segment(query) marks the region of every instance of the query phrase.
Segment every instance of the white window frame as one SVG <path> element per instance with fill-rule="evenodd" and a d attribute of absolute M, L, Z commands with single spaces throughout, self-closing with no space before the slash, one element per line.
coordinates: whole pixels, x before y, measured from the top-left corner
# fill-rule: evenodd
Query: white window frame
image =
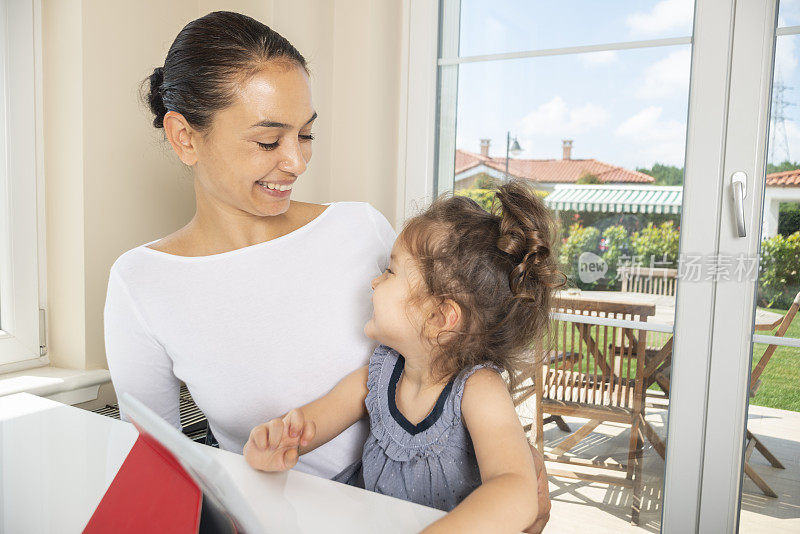
<path fill-rule="evenodd" d="M 740 254 L 757 258 L 760 251 L 771 99 L 776 35 L 797 35 L 800 28 L 790 27 L 777 31 L 778 0 L 735 0 L 736 21 L 733 25 L 732 46 L 736 52 L 730 60 L 730 85 L 723 180 L 721 184 L 722 211 L 720 221 L 719 254 L 732 257 Z M 705 437 L 705 450 L 702 474 L 703 485 L 698 525 L 699 532 L 735 532 L 739 530 L 746 425 L 749 406 L 749 389 L 753 343 L 761 341 L 787 346 L 798 346 L 798 339 L 753 335 L 757 281 L 743 280 L 718 285 L 714 299 L 715 315 L 719 318 L 713 332 Z M 735 224 L 731 177 L 738 170 L 746 173 L 746 191 L 743 203 L 746 236 L 740 237 Z"/>
<path fill-rule="evenodd" d="M 0 374 L 48 364 L 45 335 L 44 200 L 42 102 L 42 65 L 41 0 L 0 0 L 0 23 L 4 29 L 0 43 L 0 90 L 2 101 L 0 114 Z"/>
<path fill-rule="evenodd" d="M 404 220 L 414 214 L 434 197 L 434 166 L 436 142 L 436 108 L 438 57 L 439 11 L 438 0 L 403 0 L 403 25 L 402 30 L 399 117 L 399 136 L 396 227 L 401 227 Z"/>

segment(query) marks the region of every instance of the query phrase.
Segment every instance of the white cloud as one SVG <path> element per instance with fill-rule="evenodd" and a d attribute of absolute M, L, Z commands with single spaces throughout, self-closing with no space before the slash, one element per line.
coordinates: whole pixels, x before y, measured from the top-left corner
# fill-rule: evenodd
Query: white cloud
<path fill-rule="evenodd" d="M 611 50 L 607 51 L 603 51 L 584 54 L 580 54 L 581 61 L 586 65 L 601 65 L 614 63 L 619 61 L 618 52 Z"/>
<path fill-rule="evenodd" d="M 637 158 L 651 163 L 656 162 L 682 166 L 684 161 L 686 125 L 674 119 L 664 120 L 661 117 L 663 111 L 662 107 L 652 106 L 644 109 L 630 117 L 618 126 L 615 131 L 615 135 L 629 142 L 629 150 L 637 152 L 641 157 Z"/>
<path fill-rule="evenodd" d="M 675 51 L 665 58 L 651 65 L 645 70 L 643 83 L 636 89 L 636 96 L 640 98 L 660 98 L 672 95 L 677 91 L 688 91 L 690 73 L 691 55 L 690 50 L 686 48 Z"/>
<path fill-rule="evenodd" d="M 694 0 L 663 0 L 654 6 L 650 12 L 644 13 L 635 13 L 627 17 L 626 23 L 632 36 L 647 37 L 653 38 L 668 32 L 680 31 L 690 34 L 692 25 L 694 6 Z"/>
<path fill-rule="evenodd" d="M 795 43 L 793 39 L 781 38 L 777 39 L 775 54 L 775 78 L 777 82 L 779 74 L 784 80 L 792 75 L 798 64 L 798 59 L 795 53 Z"/>
<path fill-rule="evenodd" d="M 551 100 L 541 105 L 522 119 L 522 130 L 526 136 L 536 136 L 541 135 L 570 137 L 587 131 L 604 123 L 610 118 L 610 114 L 603 108 L 591 103 L 578 107 L 569 107 L 562 97 L 556 96 Z"/>

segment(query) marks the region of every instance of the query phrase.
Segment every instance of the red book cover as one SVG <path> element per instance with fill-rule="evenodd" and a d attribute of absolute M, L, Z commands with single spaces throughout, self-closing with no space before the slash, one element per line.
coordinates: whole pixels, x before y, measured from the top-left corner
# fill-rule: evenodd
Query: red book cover
<path fill-rule="evenodd" d="M 201 490 L 170 452 L 157 442 L 145 435 L 140 434 L 84 530 L 85 533 L 133 533 L 150 532 L 197 533 L 199 529 L 203 495 Z"/>

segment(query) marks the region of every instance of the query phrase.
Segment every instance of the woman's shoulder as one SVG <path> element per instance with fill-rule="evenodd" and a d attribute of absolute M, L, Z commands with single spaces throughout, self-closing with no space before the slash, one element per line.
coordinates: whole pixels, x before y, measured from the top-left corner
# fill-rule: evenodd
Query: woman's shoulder
<path fill-rule="evenodd" d="M 359 201 L 342 201 L 338 202 L 333 202 L 322 206 L 330 209 L 341 217 L 348 217 L 352 219 L 372 220 L 381 219 L 386 220 L 385 215 L 371 204 L 367 202 Z M 319 206 L 321 205 L 311 205 L 314 206 Z"/>
<path fill-rule="evenodd" d="M 119 277 L 126 281 L 130 277 L 132 273 L 140 272 L 143 266 L 151 262 L 153 258 L 148 252 L 156 252 L 156 254 L 163 254 L 163 252 L 158 252 L 148 246 L 156 243 L 161 240 L 155 240 L 153 241 L 141 244 L 123 253 L 115 260 L 110 269 L 110 277 Z"/>

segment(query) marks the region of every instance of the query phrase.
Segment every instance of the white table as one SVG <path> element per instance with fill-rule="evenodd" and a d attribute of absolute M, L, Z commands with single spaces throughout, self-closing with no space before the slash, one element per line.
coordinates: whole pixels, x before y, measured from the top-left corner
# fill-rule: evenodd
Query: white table
<path fill-rule="evenodd" d="M 32 533 L 77 533 L 82 531 L 139 434 L 131 424 L 24 393 L 0 397 L 0 532 L 17 534 Z M 257 472 L 248 466 L 241 455 L 210 448 L 240 488 L 263 523 L 267 532 L 296 533 L 402 533 L 417 532 L 443 515 L 442 511 L 359 489 L 296 471 L 277 473 Z"/>

